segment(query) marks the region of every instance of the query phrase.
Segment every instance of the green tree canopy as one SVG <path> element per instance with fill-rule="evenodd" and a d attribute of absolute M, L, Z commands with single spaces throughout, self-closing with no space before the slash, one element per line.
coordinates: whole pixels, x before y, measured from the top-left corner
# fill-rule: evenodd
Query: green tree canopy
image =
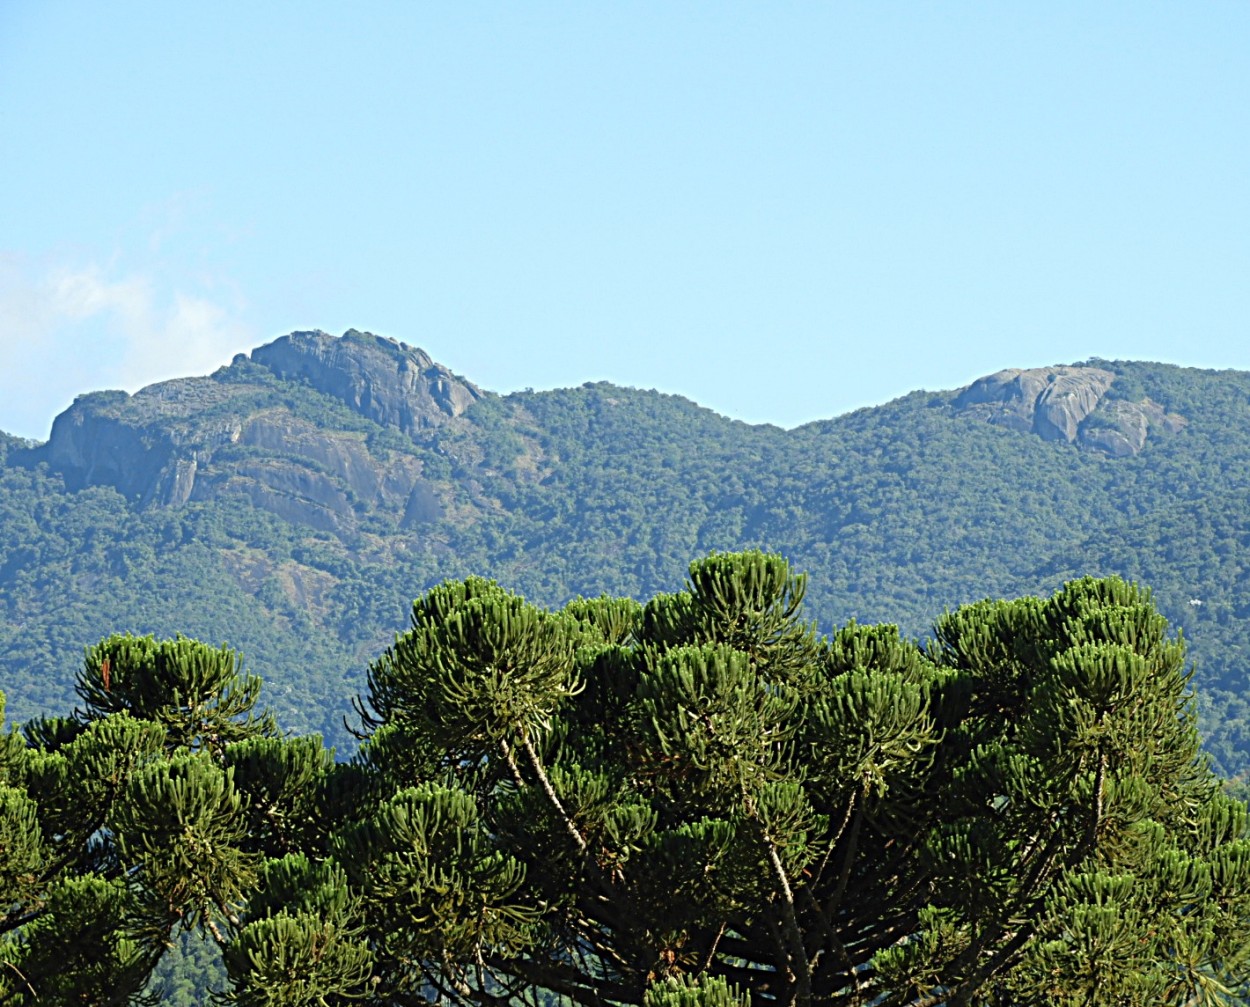
<path fill-rule="evenodd" d="M 248 836 L 249 792 L 234 785 L 234 768 L 225 762 L 226 743 L 264 740 L 274 731 L 269 717 L 252 713 L 260 680 L 242 674 L 237 654 L 182 638 L 166 641 L 115 635 L 88 650 L 77 688 L 86 706 L 67 717 L 36 721 L 0 741 L 0 945 L 0 1004 L 125 1004 L 138 997 L 176 931 L 203 928 L 223 943 L 255 886 L 259 856 Z"/>
<path fill-rule="evenodd" d="M 761 1002 L 808 1004 L 1140 1004 L 1218 1002 L 1239 984 L 1245 968 L 1250 862 L 1244 807 L 1223 795 L 1198 751 L 1183 648 L 1142 590 L 1116 579 L 1072 581 L 1050 599 L 976 603 L 944 615 L 924 649 L 887 627 L 851 625 L 822 639 L 802 616 L 803 581 L 776 555 L 714 555 L 692 565 L 686 589 L 604 619 L 605 601 L 545 613 L 491 583 L 474 579 L 437 588 L 414 605 L 413 629 L 372 666 L 364 759 L 374 796 L 351 811 L 336 847 L 362 899 L 362 932 L 376 952 L 374 983 L 379 1002 L 397 1002 L 423 984 L 472 1003 L 534 986 L 588 1005 L 676 996 L 712 981 Z"/>
<path fill-rule="evenodd" d="M 179 930 L 207 931 L 223 950 L 226 1002 L 277 1007 L 447 1002 L 496 1007 L 512 1000 L 654 1007 L 857 1007 L 1236 1004 L 1250 968 L 1250 826 L 1245 805 L 1228 796 L 1199 754 L 1183 646 L 1142 589 L 1118 579 L 1075 579 L 1049 598 L 978 602 L 944 614 L 923 646 L 890 627 L 852 624 L 821 637 L 803 613 L 804 581 L 779 557 L 750 551 L 695 561 L 684 589 L 639 603 L 602 596 L 549 612 L 481 577 L 442 584 L 415 601 L 411 629 L 370 666 L 360 755 L 338 764 L 317 738 L 277 737 L 233 655 L 191 642 L 112 638 L 88 653 L 81 690 L 87 709 L 7 736 L 0 748 L 0 1003 L 121 1003 L 139 991 L 164 947 Z"/>

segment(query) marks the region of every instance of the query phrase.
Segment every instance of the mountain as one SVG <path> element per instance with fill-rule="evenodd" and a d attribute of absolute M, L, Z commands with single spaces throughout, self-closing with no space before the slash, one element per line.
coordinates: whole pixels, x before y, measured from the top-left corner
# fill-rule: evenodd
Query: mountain
<path fill-rule="evenodd" d="M 1250 715 L 1244 626 L 1250 607 L 1250 373 L 1103 360 L 991 374 L 960 390 L 912 393 L 892 402 L 790 430 L 729 420 L 678 396 L 599 383 L 552 391 L 494 395 L 402 343 L 353 330 L 337 338 L 322 332 L 292 332 L 207 376 L 163 382 L 137 392 L 101 391 L 80 396 L 56 421 L 45 444 L 0 435 L 0 680 L 14 720 L 73 706 L 72 677 L 83 648 L 111 631 L 188 635 L 237 647 L 266 682 L 266 699 L 287 728 L 322 731 L 342 746 L 352 742 L 343 725 L 368 663 L 405 627 L 412 598 L 438 580 L 483 572 L 547 605 L 602 592 L 643 596 L 680 587 L 689 560 L 712 551 L 756 546 L 782 552 L 809 575 L 808 606 L 827 630 L 848 620 L 889 621 L 920 637 L 943 609 L 983 597 L 1048 592 L 1073 575 L 1118 573 L 1153 586 L 1157 603 L 1190 644 L 1209 749 L 1226 773 L 1250 768 Z"/>

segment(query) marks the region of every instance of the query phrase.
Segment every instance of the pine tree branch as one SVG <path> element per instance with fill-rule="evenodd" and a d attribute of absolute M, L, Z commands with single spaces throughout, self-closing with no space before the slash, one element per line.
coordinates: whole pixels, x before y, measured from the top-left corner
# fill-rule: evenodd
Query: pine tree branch
<path fill-rule="evenodd" d="M 847 827 L 857 803 L 858 793 L 853 791 L 847 804 L 846 810 L 838 829 L 828 845 L 820 866 L 813 878 L 812 885 L 818 886 L 843 835 Z"/>
<path fill-rule="evenodd" d="M 727 925 L 727 921 L 723 921 L 720 926 L 707 951 L 699 968 L 695 974 L 699 974 L 708 971 L 715 959 L 716 952 L 725 933 Z"/>
<path fill-rule="evenodd" d="M 838 883 L 827 909 L 830 919 L 835 918 L 840 910 L 847 889 L 854 860 L 858 850 L 858 842 L 864 816 L 865 793 L 861 793 L 847 840 L 847 845 L 838 879 Z"/>
<path fill-rule="evenodd" d="M 1108 763 L 1108 758 L 1106 753 L 1100 745 L 1099 759 L 1094 781 L 1093 806 L 1088 831 L 1085 842 L 1085 854 L 1093 853 L 1097 843 L 1097 834 L 1102 822 L 1104 800 L 1103 795 Z"/>
<path fill-rule="evenodd" d="M 501 738 L 499 742 L 502 754 L 518 789 L 524 790 L 526 786 L 517 764 L 510 748 L 507 743 L 506 739 Z"/>
<path fill-rule="evenodd" d="M 521 742 L 527 754 L 530 763 L 549 802 L 555 810 L 580 851 L 585 855 L 589 854 L 588 844 L 563 807 L 527 733 L 522 733 Z"/>
<path fill-rule="evenodd" d="M 811 971 L 804 940 L 797 923 L 793 891 L 773 841 L 761 824 L 766 851 L 776 877 L 782 889 L 783 903 L 783 920 L 787 942 L 790 946 L 789 955 L 793 967 L 797 965 L 795 991 L 791 1003 L 796 1003 L 801 1007 L 807 1007 L 811 1001 Z"/>
<path fill-rule="evenodd" d="M 575 969 L 565 969 L 524 958 L 499 960 L 498 965 L 504 971 L 536 986 L 565 996 L 583 1007 L 611 1007 L 615 1004 L 638 1002 L 638 991 L 629 987 L 603 979 L 594 979 L 590 986 L 586 973 Z"/>

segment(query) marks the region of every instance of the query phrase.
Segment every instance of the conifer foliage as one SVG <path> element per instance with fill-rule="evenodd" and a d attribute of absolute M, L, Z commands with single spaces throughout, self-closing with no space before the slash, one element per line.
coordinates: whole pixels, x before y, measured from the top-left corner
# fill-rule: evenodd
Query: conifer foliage
<path fill-rule="evenodd" d="M 237 788 L 223 757 L 228 742 L 274 732 L 269 718 L 251 716 L 260 682 L 241 675 L 236 654 L 185 639 L 162 641 L 116 635 L 89 649 L 76 688 L 85 705 L 68 717 L 32 722 L 0 742 L 0 802 L 8 841 L 0 842 L 0 878 L 4 884 L 0 933 L 0 1003 L 111 1005 L 147 1000 L 141 994 L 157 961 L 178 929 L 204 929 L 223 942 L 256 880 L 257 855 L 248 848 L 245 794 Z"/>
<path fill-rule="evenodd" d="M 903 639 L 893 627 L 850 624 L 824 638 L 803 614 L 804 581 L 777 555 L 718 553 L 692 564 L 685 589 L 640 603 L 616 598 L 580 599 L 553 613 L 479 577 L 439 585 L 414 603 L 412 628 L 370 667 L 359 757 L 337 764 L 316 738 L 278 737 L 233 655 L 191 642 L 113 638 L 88 652 L 76 715 L 29 725 L 0 746 L 1 1003 L 122 1003 L 137 990 L 176 927 L 202 928 L 223 946 L 228 1003 L 268 1005 L 551 1002 L 658 1006 L 1178 1005 L 1236 1003 L 1250 965 L 1250 828 L 1245 807 L 1226 796 L 1199 755 L 1183 649 L 1142 589 L 1118 580 L 1074 580 L 1048 600 L 985 601 L 944 614 L 926 646 Z"/>

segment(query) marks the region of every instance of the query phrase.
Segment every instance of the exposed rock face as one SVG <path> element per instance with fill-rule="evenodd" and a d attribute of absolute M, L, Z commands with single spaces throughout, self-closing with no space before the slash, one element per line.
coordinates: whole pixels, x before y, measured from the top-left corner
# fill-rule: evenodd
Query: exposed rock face
<path fill-rule="evenodd" d="M 357 499 L 370 505 L 386 503 L 385 496 L 406 495 L 420 470 L 415 459 L 407 458 L 400 461 L 401 472 L 394 473 L 393 478 L 408 484 L 387 494 L 383 494 L 384 471 L 368 450 L 363 438 L 329 431 L 322 431 L 287 414 L 269 413 L 250 418 L 241 432 L 240 444 L 246 447 L 256 447 L 309 462 L 340 484 Z"/>
<path fill-rule="evenodd" d="M 1031 431 L 1049 440 L 1074 441 L 1080 424 L 1094 409 L 1113 381 L 1114 375 L 1110 371 L 1089 367 L 1048 367 L 1024 370 L 1010 369 L 979 379 L 961 393 L 955 401 L 956 409 L 997 424 L 1023 431 Z"/>
<path fill-rule="evenodd" d="M 1023 432 L 1032 432 L 1034 413 L 1037 399 L 1046 385 L 1046 377 L 1040 372 L 1009 369 L 979 379 L 962 391 L 953 403 L 957 411 Z"/>
<path fill-rule="evenodd" d="M 43 449 L 44 456 L 51 467 L 64 473 L 71 489 L 98 482 L 113 485 L 131 499 L 152 482 L 161 469 L 168 451 L 168 445 L 156 445 L 139 429 L 102 414 L 102 408 L 130 398 L 125 392 L 111 391 L 78 396 L 69 408 L 55 418 L 49 441 Z"/>
<path fill-rule="evenodd" d="M 1073 369 L 1057 369 L 1048 385 L 1037 398 L 1034 419 L 1034 430 L 1045 439 L 1075 442 L 1081 422 L 1092 413 L 1115 378 L 1111 373 L 1095 368 L 1077 368 Z"/>
<path fill-rule="evenodd" d="M 179 458 L 174 435 L 170 430 L 136 425 L 118 413 L 118 406 L 128 405 L 131 398 L 124 392 L 104 392 L 81 396 L 54 421 L 50 439 L 42 451 L 50 466 L 64 473 L 68 485 L 73 488 L 96 484 L 111 485 L 129 499 L 142 503 L 183 503 L 189 498 L 195 475 L 195 456 Z"/>
<path fill-rule="evenodd" d="M 198 452 L 192 451 L 190 458 L 176 458 L 162 470 L 161 476 L 154 485 L 154 499 L 163 505 L 175 507 L 180 506 L 189 500 L 195 487 L 195 482 L 198 469 Z"/>
<path fill-rule="evenodd" d="M 1148 399 L 1138 403 L 1119 401 L 1110 402 L 1086 423 L 1080 433 L 1080 441 L 1084 446 L 1101 451 L 1114 457 L 1130 456 L 1139 452 L 1145 444 L 1152 428 L 1168 433 L 1177 433 L 1187 425 L 1187 420 L 1179 415 L 1166 413 L 1164 408 Z"/>
<path fill-rule="evenodd" d="M 376 422 L 411 433 L 434 428 L 457 417 L 484 394 L 417 350 L 376 336 L 352 332 L 338 340 L 323 333 L 295 333 L 259 349 L 212 376 L 163 382 L 130 395 L 120 390 L 83 395 L 54 422 L 51 439 L 34 453 L 63 473 L 71 488 L 109 484 L 140 506 L 180 506 L 190 502 L 237 495 L 288 520 L 351 539 L 364 515 L 410 529 L 443 517 L 442 489 L 423 478 L 423 458 L 430 449 L 401 439 L 380 450 L 372 450 L 367 432 L 327 428 L 291 409 L 287 393 L 275 393 L 273 378 L 306 382 Z"/>
<path fill-rule="evenodd" d="M 350 330 L 340 339 L 320 331 L 292 333 L 253 351 L 250 358 L 283 378 L 304 380 L 317 389 L 342 400 L 357 411 L 383 425 L 395 427 L 409 434 L 442 424 L 459 415 L 484 395 L 477 387 L 461 379 L 417 348 L 371 334 Z"/>
<path fill-rule="evenodd" d="M 141 505 L 178 506 L 192 497 L 200 463 L 217 448 L 237 442 L 241 425 L 232 418 L 190 424 L 185 422 L 199 411 L 229 398 L 208 378 L 164 382 L 148 387 L 132 396 L 123 391 L 106 391 L 79 396 L 71 406 L 54 420 L 50 439 L 37 453 L 65 476 L 68 486 L 109 485 Z"/>
<path fill-rule="evenodd" d="M 266 413 L 251 418 L 242 428 L 239 443 L 243 448 L 258 448 L 272 455 L 230 465 L 227 478 L 215 487 L 205 488 L 204 497 L 229 493 L 247 496 L 253 504 L 292 521 L 345 536 L 355 534 L 358 506 L 400 516 L 397 524 L 407 528 L 442 516 L 436 493 L 421 479 L 422 465 L 417 457 L 398 454 L 383 462 L 370 452 L 362 436 L 319 429 L 284 413 Z"/>
<path fill-rule="evenodd" d="M 1136 454 L 1143 448 L 1152 427 L 1171 433 L 1183 428 L 1187 421 L 1147 399 L 1137 403 L 1107 398 L 1116 374 L 1103 368 L 1084 366 L 1057 366 L 1031 369 L 1008 369 L 977 380 L 957 396 L 953 404 L 958 413 L 1023 432 L 1031 432 L 1047 440 L 1068 442 L 1118 457 Z"/>

